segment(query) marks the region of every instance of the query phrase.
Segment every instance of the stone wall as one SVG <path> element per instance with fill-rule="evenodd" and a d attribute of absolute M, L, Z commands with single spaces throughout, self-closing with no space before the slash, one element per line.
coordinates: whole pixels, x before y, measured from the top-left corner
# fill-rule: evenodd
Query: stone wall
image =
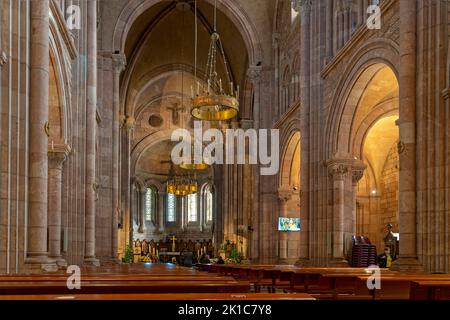
<path fill-rule="evenodd" d="M 386 224 L 393 224 L 393 232 L 398 232 L 399 225 L 398 212 L 398 185 L 399 187 L 398 174 L 399 170 L 397 144 L 395 144 L 390 151 L 381 175 L 380 187 L 381 185 L 380 206 L 380 223 L 379 230 L 380 234 L 385 234 L 387 231 Z"/>

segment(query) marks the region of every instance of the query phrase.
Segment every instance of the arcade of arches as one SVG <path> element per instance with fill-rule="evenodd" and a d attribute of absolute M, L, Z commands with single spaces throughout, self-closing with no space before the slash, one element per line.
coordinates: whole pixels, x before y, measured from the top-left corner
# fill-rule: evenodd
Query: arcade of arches
<path fill-rule="evenodd" d="M 217 25 L 226 59 L 217 60 L 217 75 L 240 86 L 239 115 L 230 121 L 203 123 L 206 129 L 279 129 L 279 143 L 279 172 L 275 175 L 261 175 L 260 165 L 240 164 L 216 164 L 191 176 L 197 184 L 197 193 L 179 197 L 167 192 L 167 180 L 187 173 L 171 164 L 172 134 L 178 128 L 194 133 L 190 88 L 208 85 L 205 78 L 209 44 L 214 28 L 214 0 L 199 0 L 196 17 L 194 0 L 53 0 L 27 1 L 4 0 L 0 2 L 0 157 L 0 273 L 18 273 L 31 270 L 54 270 L 73 264 L 119 263 L 134 241 L 168 244 L 175 240 L 177 251 L 193 243 L 215 256 L 226 253 L 223 243 L 233 243 L 243 261 L 254 263 L 296 264 L 302 266 L 341 266 L 350 264 L 353 236 L 365 236 L 382 253 L 389 224 L 399 237 L 399 251 L 393 269 L 449 273 L 450 123 L 450 5 L 448 1 L 381 0 L 381 30 L 366 27 L 366 0 L 217 0 Z M 70 28 L 65 15 L 72 4 L 80 8 L 81 29 Z M 285 217 L 300 224 L 300 231 L 278 231 Z"/>

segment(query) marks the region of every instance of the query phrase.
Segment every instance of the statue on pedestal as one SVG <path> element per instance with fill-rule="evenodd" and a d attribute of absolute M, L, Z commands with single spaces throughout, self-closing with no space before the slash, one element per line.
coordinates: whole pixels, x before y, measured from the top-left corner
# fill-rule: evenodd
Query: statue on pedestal
<path fill-rule="evenodd" d="M 392 232 L 392 228 L 393 228 L 392 224 L 387 224 L 388 232 L 384 238 L 384 242 L 386 247 L 390 249 L 390 253 L 394 260 L 395 260 L 398 253 L 397 252 L 397 238 Z"/>

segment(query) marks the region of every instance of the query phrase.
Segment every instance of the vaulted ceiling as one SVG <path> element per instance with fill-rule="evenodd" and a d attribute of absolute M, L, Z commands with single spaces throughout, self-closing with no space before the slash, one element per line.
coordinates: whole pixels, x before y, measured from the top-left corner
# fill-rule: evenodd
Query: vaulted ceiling
<path fill-rule="evenodd" d="M 125 52 L 127 56 L 127 61 L 136 61 L 135 68 L 131 70 L 130 87 L 137 84 L 146 75 L 151 74 L 165 66 L 182 65 L 194 67 L 195 19 L 194 1 L 184 2 L 184 6 L 177 1 L 162 1 L 149 9 L 140 16 L 131 28 L 127 39 Z M 219 9 L 217 15 L 217 29 L 221 37 L 233 80 L 242 87 L 248 64 L 248 56 L 244 41 L 236 27 Z M 199 73 L 204 73 L 206 67 L 211 34 L 214 28 L 214 7 L 205 1 L 199 1 L 198 6 L 198 67 Z M 218 59 L 219 72 L 225 81 L 225 69 L 222 61 Z"/>

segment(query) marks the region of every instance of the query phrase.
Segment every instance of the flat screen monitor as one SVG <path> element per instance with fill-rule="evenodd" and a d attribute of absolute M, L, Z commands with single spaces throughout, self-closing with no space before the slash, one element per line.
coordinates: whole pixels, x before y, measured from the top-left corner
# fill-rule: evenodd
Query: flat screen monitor
<path fill-rule="evenodd" d="M 302 219 L 298 218 L 293 218 L 283 217 L 279 217 L 278 226 L 278 231 L 285 231 L 290 232 L 295 231 L 299 231 L 301 230 L 300 221 Z"/>

